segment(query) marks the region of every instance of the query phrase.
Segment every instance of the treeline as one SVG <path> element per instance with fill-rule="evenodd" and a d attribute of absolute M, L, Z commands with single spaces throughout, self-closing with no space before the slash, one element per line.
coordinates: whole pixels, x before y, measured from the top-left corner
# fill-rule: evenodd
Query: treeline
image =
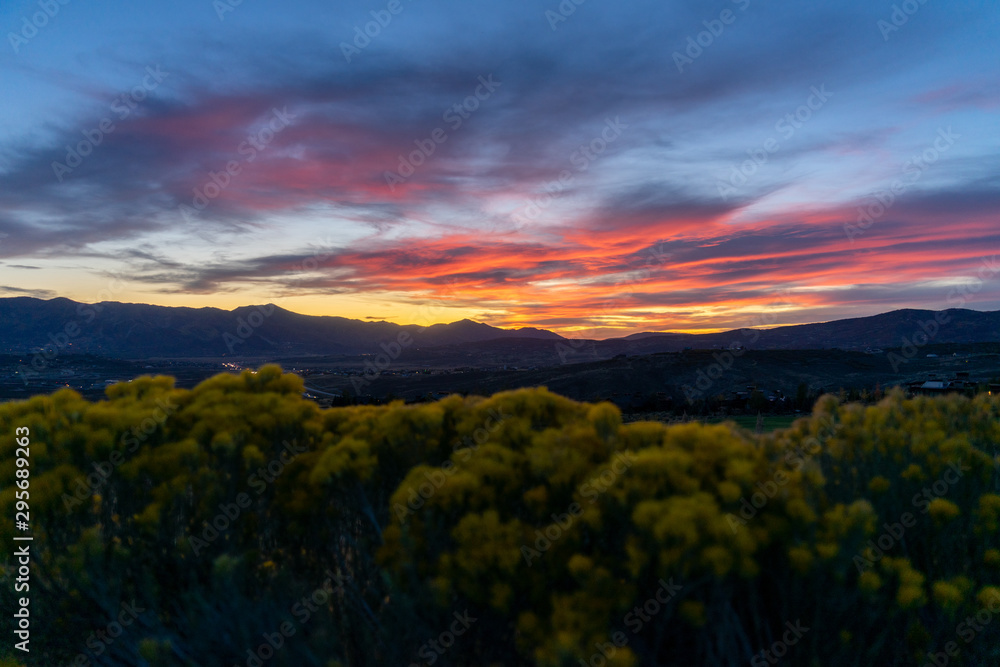
<path fill-rule="evenodd" d="M 89 402 L 70 390 L 0 406 L 1 543 L 15 545 L 15 427 L 30 430 L 31 653 L 13 650 L 16 560 L 8 555 L 0 598 L 7 625 L 1 656 L 28 665 L 199 665 L 364 667 L 380 665 L 486 665 L 591 666 L 788 664 L 816 666 L 1000 664 L 1000 400 L 986 396 L 905 399 L 897 390 L 875 406 L 843 403 L 828 395 L 791 428 L 759 437 L 729 425 L 623 423 L 614 405 L 576 403 L 542 389 L 510 391 L 487 398 L 453 396 L 432 404 L 321 408 L 302 397 L 302 379 L 269 365 L 254 373 L 216 376 L 191 390 L 175 389 L 171 377 L 142 378 L 109 387 L 105 401 Z"/>

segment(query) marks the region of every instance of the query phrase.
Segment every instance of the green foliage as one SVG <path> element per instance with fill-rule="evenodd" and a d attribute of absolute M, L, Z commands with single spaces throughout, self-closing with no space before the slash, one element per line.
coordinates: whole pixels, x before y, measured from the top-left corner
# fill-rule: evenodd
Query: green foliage
<path fill-rule="evenodd" d="M 264 664 L 362 666 L 429 662 L 425 649 L 464 611 L 476 620 L 434 664 L 571 666 L 606 651 L 608 665 L 744 665 L 782 636 L 787 621 L 810 628 L 789 651 L 789 665 L 921 664 L 952 640 L 962 648 L 952 664 L 997 664 L 1000 623 L 986 623 L 968 643 L 960 633 L 963 620 L 1000 600 L 1000 400 L 990 396 L 904 399 L 897 391 L 875 406 L 847 405 L 828 395 L 792 427 L 758 436 L 730 425 L 623 423 L 615 406 L 579 404 L 541 389 L 506 392 L 488 398 L 451 396 L 434 404 L 343 407 L 324 410 L 302 398 L 302 380 L 267 365 L 255 373 L 216 376 L 191 390 L 175 389 L 171 377 L 143 378 L 109 387 L 106 401 L 91 403 L 66 390 L 0 406 L 0 434 L 26 425 L 31 431 L 32 590 L 33 639 L 30 657 L 0 651 L 0 658 L 44 666 L 70 662 L 132 600 L 147 611 L 118 638 L 91 658 L 122 665 L 239 665 L 286 621 L 294 631 Z M 14 439 L 0 440 L 0 480 L 13 480 Z M 14 487 L 3 485 L 0 512 L 13 516 Z M 12 586 L 0 587 L 0 604 L 13 609 Z M 13 529 L 5 521 L 0 539 L 10 545 Z"/>

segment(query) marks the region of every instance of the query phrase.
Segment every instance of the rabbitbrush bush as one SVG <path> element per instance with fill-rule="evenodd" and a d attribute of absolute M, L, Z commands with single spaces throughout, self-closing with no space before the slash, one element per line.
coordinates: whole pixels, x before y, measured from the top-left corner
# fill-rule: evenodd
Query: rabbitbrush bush
<path fill-rule="evenodd" d="M 542 389 L 517 390 L 486 398 L 453 396 L 433 404 L 322 409 L 302 398 L 302 380 L 269 365 L 258 372 L 217 376 L 190 390 L 174 389 L 171 377 L 143 378 L 109 387 L 106 401 L 88 402 L 70 390 L 0 406 L 2 516 L 14 517 L 14 427 L 27 425 L 31 431 L 32 652 L 24 656 L 5 641 L 1 650 L 29 665 L 93 664 L 120 665 L 540 665 L 763 665 L 780 657 L 797 666 L 921 665 L 945 655 L 950 665 L 1000 665 L 1000 474 L 1000 400 L 986 396 L 906 399 L 897 391 L 876 406 L 842 405 L 828 395 L 791 428 L 759 437 L 730 425 L 622 423 L 616 407 L 576 403 Z M 144 611 L 112 641 L 103 640 L 126 602 Z M 0 590 L 4 609 L 13 609 L 15 593 L 10 578 Z M 0 540 L 10 546 L 14 527 L 5 519 Z"/>

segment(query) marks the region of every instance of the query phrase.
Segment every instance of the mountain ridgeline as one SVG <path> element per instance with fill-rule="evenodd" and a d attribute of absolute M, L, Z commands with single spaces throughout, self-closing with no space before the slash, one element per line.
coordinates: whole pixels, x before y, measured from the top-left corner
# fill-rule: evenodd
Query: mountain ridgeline
<path fill-rule="evenodd" d="M 569 339 L 553 332 L 535 328 L 503 329 L 469 320 L 425 326 L 363 321 L 340 317 L 300 315 L 271 304 L 232 309 L 172 307 L 112 302 L 85 304 L 62 298 L 47 300 L 24 297 L 0 299 L 0 350 L 18 354 L 55 347 L 66 353 L 87 353 L 128 358 L 267 357 L 298 355 L 358 355 L 378 352 L 380 344 L 401 340 L 420 348 L 463 347 L 477 349 L 495 342 L 502 346 L 519 341 L 534 347 L 556 343 L 568 348 L 581 346 L 582 341 Z M 749 349 L 814 349 L 837 348 L 852 350 L 899 347 L 912 343 L 976 343 L 1000 341 L 1000 311 L 985 312 L 963 309 L 940 311 L 905 309 L 873 316 L 761 330 L 741 329 L 711 334 L 645 333 L 599 341 L 586 341 L 597 357 L 610 358 L 618 354 L 644 354 L 681 351 L 685 348 L 706 349 L 739 345 Z"/>
<path fill-rule="evenodd" d="M 34 349 L 55 346 L 67 351 L 133 358 L 249 356 L 332 354 L 354 355 L 375 352 L 381 342 L 407 340 L 418 345 L 439 346 L 515 337 L 560 340 L 557 334 L 532 328 L 505 330 L 468 320 L 428 326 L 402 325 L 381 321 L 371 322 L 332 316 L 313 316 L 298 314 L 271 304 L 240 307 L 230 311 L 214 308 L 170 307 L 112 302 L 84 304 L 63 298 L 48 300 L 20 297 L 0 300 L 0 347 L 12 352 L 29 352 Z"/>

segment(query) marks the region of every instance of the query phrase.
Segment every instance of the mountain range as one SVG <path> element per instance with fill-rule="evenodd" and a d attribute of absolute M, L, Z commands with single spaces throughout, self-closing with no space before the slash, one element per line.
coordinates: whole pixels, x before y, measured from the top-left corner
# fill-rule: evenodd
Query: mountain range
<path fill-rule="evenodd" d="M 985 312 L 963 309 L 940 311 L 903 309 L 872 316 L 762 330 L 744 329 L 705 334 L 651 332 L 598 341 L 580 341 L 538 328 L 503 329 L 469 320 L 425 326 L 363 321 L 340 317 L 300 315 L 274 305 L 246 306 L 231 310 L 161 306 L 112 302 L 85 304 L 62 298 L 44 300 L 28 297 L 0 298 L 0 350 L 16 354 L 32 353 L 40 348 L 58 348 L 61 352 L 86 353 L 125 358 L 270 357 L 300 355 L 360 355 L 381 353 L 381 345 L 402 339 L 417 348 L 537 348 L 576 350 L 585 345 L 599 357 L 609 358 L 620 353 L 635 354 L 740 346 L 750 349 L 840 349 L 896 348 L 911 344 L 1000 342 L 1000 311 Z"/>

